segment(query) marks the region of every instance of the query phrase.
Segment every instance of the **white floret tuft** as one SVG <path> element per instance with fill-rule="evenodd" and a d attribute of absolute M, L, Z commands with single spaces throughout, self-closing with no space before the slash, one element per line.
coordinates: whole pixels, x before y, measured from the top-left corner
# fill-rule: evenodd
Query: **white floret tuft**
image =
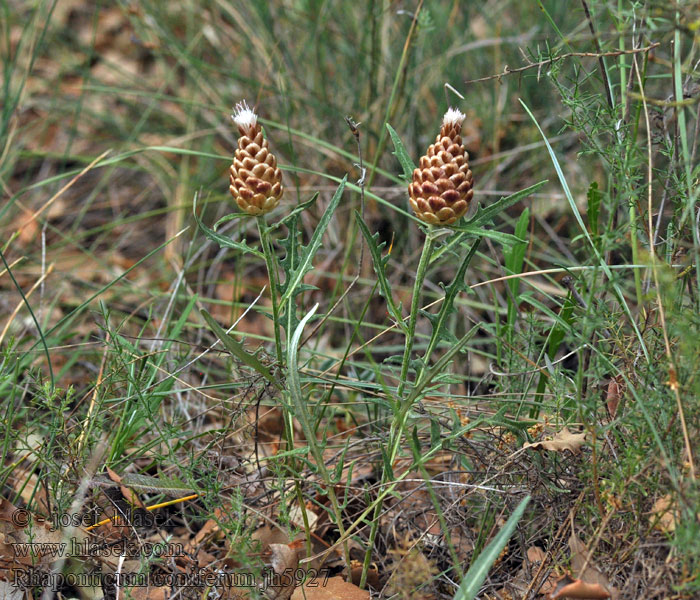
<path fill-rule="evenodd" d="M 249 131 L 257 125 L 257 116 L 253 109 L 250 108 L 245 100 L 235 105 L 235 111 L 232 117 L 235 123 L 245 131 Z"/>
<path fill-rule="evenodd" d="M 465 118 L 465 115 L 460 111 L 456 109 L 450 107 L 445 114 L 443 118 L 443 125 L 461 125 Z"/>

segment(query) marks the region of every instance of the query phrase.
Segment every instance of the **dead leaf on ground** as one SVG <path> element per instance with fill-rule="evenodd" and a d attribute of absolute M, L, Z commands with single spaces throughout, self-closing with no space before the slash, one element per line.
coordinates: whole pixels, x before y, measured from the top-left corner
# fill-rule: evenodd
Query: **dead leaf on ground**
<path fill-rule="evenodd" d="M 265 588 L 266 596 L 272 600 L 288 600 L 293 593 L 297 582 L 294 575 L 297 570 L 299 560 L 297 550 L 289 545 L 285 544 L 273 544 L 269 545 L 272 553 L 271 563 L 272 569 L 277 576 L 272 582 L 280 585 L 270 585 Z"/>
<path fill-rule="evenodd" d="M 526 550 L 527 559 L 530 564 L 530 571 L 533 578 L 537 573 L 541 565 L 546 560 L 547 554 L 543 549 L 538 546 L 532 546 Z M 556 584 L 556 576 L 551 571 L 547 578 L 539 586 L 539 592 L 542 596 L 552 592 L 555 588 Z M 524 576 L 525 569 L 523 567 L 522 571 Z"/>
<path fill-rule="evenodd" d="M 200 564 L 211 564 L 215 561 L 215 557 L 205 550 L 205 542 L 207 542 L 206 547 L 211 548 L 210 544 L 220 537 L 223 537 L 223 533 L 219 523 L 222 520 L 223 510 L 217 507 L 214 511 L 215 518 L 208 519 L 202 527 L 191 540 L 185 542 L 185 550 Z"/>
<path fill-rule="evenodd" d="M 3 570 L 22 569 L 27 566 L 39 569 L 44 569 L 65 556 L 65 549 L 69 542 L 64 536 L 64 531 L 53 527 L 53 522 L 35 515 L 24 509 L 20 509 L 16 507 L 6 499 L 0 497 L 0 566 Z M 76 528 L 72 534 L 76 543 L 82 543 L 86 535 L 81 530 Z M 31 548 L 21 549 L 23 544 L 32 544 Z"/>
<path fill-rule="evenodd" d="M 316 513 L 305 506 L 304 505 L 303 511 L 297 502 L 289 508 L 289 520 L 298 527 L 300 528 L 304 527 L 304 512 L 306 515 L 306 519 L 308 520 L 309 530 L 314 531 L 319 518 L 319 517 Z"/>
<path fill-rule="evenodd" d="M 517 598 L 524 597 L 525 593 L 533 587 L 532 583 L 532 578 L 537 577 L 540 582 L 540 567 L 547 557 L 547 553 L 541 548 L 537 546 L 532 546 L 527 549 L 526 558 L 516 575 L 506 582 L 503 588 L 499 589 L 497 593 L 504 598 Z M 556 582 L 556 576 L 550 572 L 546 579 L 541 583 L 537 584 L 538 595 L 545 596 L 554 591 Z"/>
<path fill-rule="evenodd" d="M 144 509 L 146 508 L 142 501 L 138 497 L 135 492 L 128 487 L 123 485 L 121 476 L 120 476 L 110 468 L 106 467 L 110 479 L 119 485 L 122 496 L 132 505 Z"/>
<path fill-rule="evenodd" d="M 598 593 L 604 593 L 607 595 L 579 596 L 567 596 L 574 598 L 604 598 L 617 596 L 617 590 L 611 586 L 607 577 L 594 565 L 590 562 L 586 563 L 586 559 L 588 555 L 588 551 L 584 543 L 573 533 L 569 539 L 569 546 L 571 554 L 571 565 L 573 572 L 579 576 L 581 583 L 587 586 L 597 586 L 597 588 L 585 588 L 587 592 L 592 589 L 596 589 Z M 561 589 L 560 580 L 557 583 L 557 589 Z"/>
<path fill-rule="evenodd" d="M 340 577 L 332 577 L 327 580 L 326 585 L 322 585 L 324 581 L 320 578 L 307 581 L 303 587 L 297 588 L 291 597 L 291 600 L 370 600 L 370 593 L 366 590 L 362 590 L 355 585 L 347 582 Z"/>
<path fill-rule="evenodd" d="M 671 533 L 675 531 L 677 519 L 676 510 L 673 500 L 670 495 L 667 494 L 656 500 L 652 508 L 650 518 L 654 528 L 665 533 Z"/>
<path fill-rule="evenodd" d="M 568 450 L 577 455 L 585 441 L 586 436 L 586 432 L 578 434 L 570 432 L 565 426 L 560 432 L 556 434 L 552 440 L 523 444 L 523 448 L 541 449 L 560 452 L 564 450 Z"/>
<path fill-rule="evenodd" d="M 162 587 L 148 586 L 138 586 L 129 588 L 129 593 L 132 599 L 133 600 L 167 600 L 171 597 L 171 592 L 170 588 L 166 586 Z M 120 600 L 121 600 L 127 597 L 120 589 Z"/>
<path fill-rule="evenodd" d="M 378 568 L 376 564 L 372 563 L 369 567 L 367 575 L 367 584 L 375 589 L 380 589 L 380 584 Z M 360 584 L 363 568 L 363 563 L 357 560 L 351 560 L 351 582 L 356 585 Z"/>
<path fill-rule="evenodd" d="M 285 531 L 280 527 L 273 527 L 268 524 L 260 526 L 251 536 L 251 539 L 259 541 L 262 549 L 267 549 L 273 544 L 289 544 L 291 540 Z"/>
<path fill-rule="evenodd" d="M 614 419 L 616 415 L 618 406 L 624 392 L 624 388 L 625 384 L 622 376 L 618 375 L 610 380 L 607 386 L 606 395 L 606 404 L 610 418 Z"/>
<path fill-rule="evenodd" d="M 439 571 L 435 562 L 428 559 L 419 546 L 419 540 L 415 540 L 411 533 L 405 533 L 403 537 L 397 540 L 396 547 L 386 551 L 394 558 L 390 567 L 391 575 L 387 582 L 385 590 L 389 595 L 396 594 L 402 598 L 406 597 L 403 592 L 410 590 L 414 592 L 410 598 L 421 598 L 425 600 L 431 600 L 436 598 L 433 582 Z"/>
<path fill-rule="evenodd" d="M 549 600 L 557 600 L 561 598 L 569 598 L 583 600 L 604 600 L 611 597 L 611 594 L 605 590 L 598 584 L 588 584 L 579 579 L 574 579 L 567 575 L 563 575 L 556 583 L 555 590 L 548 596 Z"/>
<path fill-rule="evenodd" d="M 22 589 L 18 587 L 13 585 L 8 581 L 0 580 L 0 600 L 22 600 L 24 597 L 24 593 Z"/>

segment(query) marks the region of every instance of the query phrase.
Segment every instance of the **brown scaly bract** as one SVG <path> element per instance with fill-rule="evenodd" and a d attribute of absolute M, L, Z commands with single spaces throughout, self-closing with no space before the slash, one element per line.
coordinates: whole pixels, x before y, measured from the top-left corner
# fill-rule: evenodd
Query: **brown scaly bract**
<path fill-rule="evenodd" d="M 473 176 L 468 164 L 468 154 L 462 143 L 460 135 L 462 123 L 465 117 L 460 111 L 450 108 L 444 116 L 443 124 L 434 144 L 429 147 L 427 153 L 420 160 L 420 166 L 413 171 L 412 182 L 409 186 L 409 199 L 416 216 L 425 222 L 434 225 L 451 225 L 466 213 L 473 195 Z"/>
<path fill-rule="evenodd" d="M 244 101 L 236 105 L 236 110 L 232 117 L 238 128 L 240 135 L 230 170 L 230 192 L 241 210 L 251 215 L 262 215 L 274 209 L 278 204 L 283 192 L 281 171 L 277 166 L 276 157 L 270 152 L 267 140 L 263 138 L 262 128 L 257 122 L 257 115 Z"/>

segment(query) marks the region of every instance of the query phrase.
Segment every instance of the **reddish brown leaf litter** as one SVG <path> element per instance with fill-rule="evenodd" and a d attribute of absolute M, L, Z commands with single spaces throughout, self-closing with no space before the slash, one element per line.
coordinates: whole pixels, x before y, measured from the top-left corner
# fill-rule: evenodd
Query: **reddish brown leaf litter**
<path fill-rule="evenodd" d="M 291 600 L 369 600 L 370 596 L 369 591 L 360 589 L 354 584 L 344 581 L 342 577 L 333 577 L 328 579 L 325 585 L 321 585 L 317 582 L 306 582 L 303 587 L 298 587 L 291 596 Z"/>
<path fill-rule="evenodd" d="M 588 584 L 579 579 L 573 579 L 568 575 L 564 575 L 556 582 L 554 591 L 548 596 L 548 600 L 557 600 L 565 598 L 584 600 L 604 600 L 611 597 L 610 593 L 598 584 Z"/>

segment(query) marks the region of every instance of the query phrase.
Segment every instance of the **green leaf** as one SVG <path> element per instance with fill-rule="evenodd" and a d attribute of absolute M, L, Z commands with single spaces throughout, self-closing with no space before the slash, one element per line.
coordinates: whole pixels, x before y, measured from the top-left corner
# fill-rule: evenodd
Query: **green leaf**
<path fill-rule="evenodd" d="M 266 366 L 262 364 L 256 356 L 245 350 L 243 346 L 224 330 L 206 310 L 202 310 L 201 313 L 207 323 L 215 334 L 221 341 L 226 349 L 243 363 L 250 367 L 281 390 L 282 386 L 275 379 Z"/>
<path fill-rule="evenodd" d="M 388 455 L 387 449 L 383 443 L 380 447 L 380 450 L 383 462 L 384 468 L 384 472 L 388 481 L 393 481 L 395 478 L 392 465 Z"/>
<path fill-rule="evenodd" d="M 350 442 L 350 438 L 348 437 L 342 452 L 338 459 L 337 463 L 334 470 L 334 478 L 333 480 L 336 484 L 340 482 L 342 477 L 342 472 L 344 468 L 345 464 L 346 455 L 349 448 Z M 347 481 L 352 481 L 352 472 L 356 461 L 352 461 L 348 466 Z"/>
<path fill-rule="evenodd" d="M 121 484 L 137 492 L 156 494 L 164 494 L 171 497 L 176 497 L 188 494 L 199 493 L 199 490 L 188 486 L 176 478 L 168 478 L 164 476 L 155 477 L 151 476 L 133 473 L 128 473 L 121 476 Z M 99 481 L 107 480 L 105 478 L 95 478 Z"/>
<path fill-rule="evenodd" d="M 431 448 L 442 447 L 441 438 L 441 428 L 437 418 L 432 417 L 430 420 L 431 444 Z"/>
<path fill-rule="evenodd" d="M 309 450 L 309 445 L 300 447 L 285 451 L 277 451 L 274 455 L 266 456 L 260 456 L 259 459 L 261 462 L 266 461 L 279 461 L 282 459 L 293 457 L 305 458 L 308 454 Z"/>
<path fill-rule="evenodd" d="M 322 238 L 339 203 L 343 193 L 347 178 L 347 174 L 341 182 L 322 217 L 321 218 L 308 245 L 305 247 L 300 248 L 301 252 L 299 264 L 295 266 L 294 270 L 286 273 L 286 279 L 282 288 L 283 292 L 280 301 L 280 305 L 284 306 L 287 301 L 298 292 L 298 288 L 302 282 L 304 276 L 313 268 L 312 261 L 316 253 L 321 246 Z M 295 235 L 295 232 L 290 232 L 290 235 Z"/>
<path fill-rule="evenodd" d="M 451 226 L 454 230 L 471 236 L 484 237 L 494 240 L 504 246 L 509 247 L 524 241 L 520 238 L 514 235 L 480 227 L 471 223 L 467 223 L 460 225 L 455 225 Z"/>
<path fill-rule="evenodd" d="M 574 322 L 573 315 L 574 310 L 577 305 L 570 296 L 567 296 L 564 301 L 559 314 L 555 315 L 555 319 L 550 334 L 547 352 L 550 358 L 554 359 L 565 336 L 568 332 L 572 331 Z"/>
<path fill-rule="evenodd" d="M 403 177 L 406 181 L 411 181 L 413 171 L 416 167 L 407 152 L 396 131 L 387 123 L 386 126 L 394 146 L 395 150 L 393 153 L 397 158 L 404 172 Z"/>
<path fill-rule="evenodd" d="M 505 270 L 508 275 L 516 275 L 522 273 L 524 264 L 524 260 L 528 243 L 524 241 L 514 245 L 508 250 L 503 252 Z M 510 290 L 510 294 L 507 295 L 508 312 L 506 330 L 510 339 L 518 313 L 517 306 L 520 302 L 519 293 L 521 282 L 520 278 L 516 277 L 505 281 Z M 525 237 L 529 220 L 529 209 L 525 208 L 516 224 L 515 231 L 515 235 L 521 237 Z"/>
<path fill-rule="evenodd" d="M 589 228 L 594 237 L 598 237 L 599 229 L 598 225 L 599 209 L 602 195 L 598 188 L 598 184 L 595 181 L 590 184 L 587 194 L 588 207 L 587 208 L 587 215 Z"/>
<path fill-rule="evenodd" d="M 444 319 L 441 318 L 442 310 L 438 314 L 433 314 L 423 309 L 419 309 L 419 314 L 427 319 L 431 323 L 432 327 L 433 336 L 431 336 L 431 342 L 434 335 L 436 339 L 434 343 L 436 344 L 440 341 L 444 341 L 451 344 L 457 342 L 457 338 L 451 330 L 451 329 L 444 327 Z M 429 359 L 428 351 L 426 351 L 426 359 Z M 433 348 L 428 347 L 431 354 L 433 349 Z M 438 330 L 440 332 L 439 337 L 437 334 Z"/>
<path fill-rule="evenodd" d="M 309 200 L 298 205 L 288 214 L 284 218 L 268 227 L 270 231 L 274 230 L 282 225 L 289 226 L 295 221 L 299 214 L 315 203 L 319 196 L 319 192 L 316 192 Z"/>
<path fill-rule="evenodd" d="M 517 192 L 509 196 L 502 198 L 498 201 L 486 207 L 479 206 L 476 213 L 466 224 L 473 225 L 487 225 L 496 215 L 510 207 L 536 191 L 549 182 L 545 180 Z"/>
<path fill-rule="evenodd" d="M 504 261 L 505 267 L 509 274 L 518 274 L 522 273 L 527 246 L 527 242 L 523 240 L 504 253 Z M 529 223 L 529 209 L 525 208 L 518 220 L 515 229 L 515 235 L 520 238 L 524 238 L 527 232 L 527 228 Z M 516 278 L 508 281 L 508 283 L 512 290 L 514 296 L 517 298 L 517 291 L 520 285 L 520 280 Z"/>
<path fill-rule="evenodd" d="M 573 330 L 574 318 L 574 310 L 577 305 L 569 294 L 565 299 L 561 308 L 559 314 L 553 314 L 553 325 L 549 334 L 549 341 L 547 347 L 547 356 L 553 361 L 565 336 L 569 332 Z M 542 398 L 546 388 L 547 378 L 545 373 L 541 372 L 539 378 L 536 394 L 535 398 Z M 536 417 L 539 412 L 539 407 L 536 403 L 531 407 L 529 416 L 532 418 Z M 537 302 L 532 298 L 527 298 L 527 302 L 533 304 Z M 550 312 L 549 307 L 544 307 Z"/>
<path fill-rule="evenodd" d="M 412 431 L 411 442 L 411 448 L 414 458 L 415 462 L 420 462 L 422 456 L 420 440 L 419 441 L 417 426 L 414 426 Z"/>
<path fill-rule="evenodd" d="M 285 280 L 288 281 L 299 263 L 299 249 L 302 245 L 300 239 L 300 233 L 297 227 L 297 217 L 295 216 L 287 226 L 289 230 L 287 237 L 279 241 L 281 246 L 285 249 L 285 256 L 279 261 L 285 273 Z M 288 302 L 286 305 L 281 307 L 281 321 L 288 337 L 295 330 L 299 320 L 297 314 L 297 308 L 294 302 Z M 303 285 L 297 288 L 295 295 L 302 293 L 305 290 Z"/>
<path fill-rule="evenodd" d="M 471 248 L 462 261 L 455 277 L 450 285 L 446 289 L 446 293 L 440 309 L 437 315 L 428 315 L 423 311 L 431 322 L 432 328 L 432 334 L 426 350 L 425 357 L 426 362 L 429 360 L 432 353 L 440 341 L 444 340 L 452 344 L 457 343 L 457 340 L 447 325 L 450 315 L 454 313 L 454 302 L 459 292 L 462 291 L 466 292 L 468 288 L 464 281 L 466 271 L 478 248 L 482 238 L 478 238 L 474 243 Z"/>
<path fill-rule="evenodd" d="M 526 496 L 520 503 L 506 523 L 494 538 L 471 565 L 468 571 L 463 578 L 460 587 L 455 595 L 453 600 L 473 600 L 476 596 L 491 567 L 512 535 L 530 500 L 530 496 Z"/>
<path fill-rule="evenodd" d="M 464 346 L 475 334 L 481 325 L 476 325 L 468 332 L 455 344 L 449 348 L 441 358 L 437 361 L 433 367 L 428 370 L 423 372 L 417 384 L 406 401 L 407 405 L 412 405 L 421 395 L 422 392 L 431 381 L 444 371 L 455 354 Z"/>
<path fill-rule="evenodd" d="M 290 339 L 287 355 L 288 364 L 287 375 L 287 390 L 291 397 L 294 408 L 294 414 L 300 423 L 312 454 L 316 461 L 316 465 L 326 482 L 330 482 L 330 476 L 326 469 L 321 447 L 311 423 L 311 416 L 307 399 L 303 396 L 300 377 L 300 371 L 298 363 L 299 343 L 306 323 L 313 317 L 319 306 L 318 302 L 299 322 Z"/>
<path fill-rule="evenodd" d="M 387 308 L 390 315 L 396 322 L 401 330 L 407 334 L 407 327 L 403 319 L 400 304 L 398 307 L 394 300 L 390 285 L 385 272 L 386 264 L 389 259 L 389 254 L 385 257 L 381 257 L 381 249 L 385 246 L 385 242 L 377 244 L 378 233 L 372 235 L 363 220 L 359 211 L 355 211 L 355 215 L 356 221 L 367 243 L 372 259 L 374 270 L 377 276 L 380 288 L 381 294 L 385 299 L 387 303 Z"/>
<path fill-rule="evenodd" d="M 446 252 L 452 251 L 461 245 L 466 237 L 473 235 L 489 237 L 506 246 L 510 246 L 513 239 L 509 234 L 504 234 L 483 229 L 486 225 L 491 225 L 494 217 L 501 212 L 520 201 L 546 184 L 547 179 L 501 199 L 485 208 L 480 205 L 472 218 L 454 228 L 459 232 L 433 254 L 431 258 L 431 264 Z"/>
<path fill-rule="evenodd" d="M 205 225 L 198 216 L 196 211 L 197 201 L 197 194 L 195 194 L 193 202 L 193 212 L 195 220 L 200 230 L 204 233 L 206 237 L 215 242 L 221 247 L 226 247 L 236 249 L 246 253 L 250 253 L 262 259 L 265 259 L 263 253 L 250 247 L 243 242 L 236 242 L 224 236 L 219 234 Z"/>
<path fill-rule="evenodd" d="M 246 213 L 242 212 L 235 212 L 237 213 L 232 213 L 224 216 L 217 221 L 212 228 L 213 232 L 217 230 L 219 226 L 227 222 L 241 218 L 252 217 Z"/>

